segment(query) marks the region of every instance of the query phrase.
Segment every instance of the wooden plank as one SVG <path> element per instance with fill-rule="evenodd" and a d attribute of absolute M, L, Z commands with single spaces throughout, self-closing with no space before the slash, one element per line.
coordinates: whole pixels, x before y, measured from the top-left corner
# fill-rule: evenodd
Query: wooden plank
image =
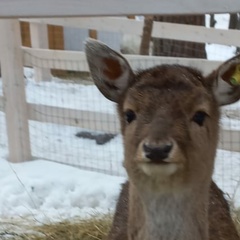
<path fill-rule="evenodd" d="M 32 23 L 30 23 L 30 28 L 31 44 L 33 48 L 45 48 L 45 49 L 49 48 L 48 39 L 48 29 L 46 24 Z M 35 78 L 34 78 L 36 82 L 45 81 L 50 81 L 52 77 L 51 74 L 51 72 L 49 68 L 44 68 L 34 67 L 35 74 Z"/>
<path fill-rule="evenodd" d="M 59 107 L 55 107 L 43 105 L 32 104 L 28 104 L 29 119 L 41 122 L 45 122 L 73 126 L 90 129 L 92 130 L 101 131 L 108 133 L 119 133 L 120 128 L 118 119 L 115 114 L 108 114 L 99 112 L 85 111 L 81 110 L 69 109 Z M 220 129 L 220 137 L 219 141 L 218 148 L 229 151 L 235 151 L 240 152 L 240 143 L 239 145 L 240 137 L 240 131 L 233 130 Z M 49 115 L 45 114 L 47 113 L 52 113 Z"/>
<path fill-rule="evenodd" d="M 29 134 L 28 121 L 27 108 L 25 92 L 25 84 L 23 72 L 23 63 L 21 45 L 21 41 L 20 24 L 18 20 L 0 20 L 0 30 L 1 34 L 0 41 L 0 52 L 1 64 L 3 87 L 3 97 L 6 116 L 7 131 L 8 137 L 9 157 L 9 161 L 14 162 L 20 162 L 32 159 L 31 158 L 31 154 Z"/>
<path fill-rule="evenodd" d="M 63 50 L 64 48 L 64 37 L 63 28 L 61 25 L 59 26 L 48 25 L 48 41 L 49 49 L 56 49 Z M 21 29 L 22 41 L 22 45 L 27 47 L 31 47 L 30 28 L 29 23 L 30 22 L 26 20 L 21 22 Z M 37 21 L 29 21 L 32 23 L 40 23 Z"/>
<path fill-rule="evenodd" d="M 89 111 L 85 111 L 70 109 L 41 105 L 32 104 L 28 104 L 28 109 L 29 119 L 36 121 L 67 125 L 80 127 L 108 133 L 119 133 L 119 123 L 116 115 L 93 112 Z M 240 143 L 239 145 L 240 137 L 240 131 L 232 130 L 220 129 L 220 137 L 219 141 L 218 148 L 229 151 L 235 151 L 240 152 Z M 4 111 L 3 97 L 0 95 L 0 111 Z M 97 123 L 97 120 L 100 120 L 101 124 Z M 51 115 L 47 115 L 46 113 L 51 113 Z"/>
<path fill-rule="evenodd" d="M 221 129 L 220 134 L 219 144 L 218 147 L 225 150 L 232 151 L 240 152 L 240 131 L 235 130 L 231 130 Z"/>
<path fill-rule="evenodd" d="M 71 51 L 54 50 L 40 49 L 35 49 L 27 48 L 23 47 L 23 51 L 24 65 L 26 66 L 35 67 L 33 66 L 40 67 L 44 67 L 54 69 L 70 70 L 75 71 L 89 71 L 88 69 L 88 65 L 86 61 L 85 55 L 83 52 Z"/>
<path fill-rule="evenodd" d="M 70 51 L 53 50 L 41 49 L 33 49 L 24 47 L 22 48 L 23 52 L 24 64 L 26 66 L 34 67 L 32 66 L 63 69 L 77 71 L 84 71 L 88 72 L 89 70 L 88 66 L 84 52 Z M 154 66 L 162 64 L 182 64 L 182 65 L 194 67 L 201 70 L 205 74 L 209 73 L 220 65 L 221 61 L 211 61 L 204 59 L 191 59 L 187 58 L 167 57 L 150 56 L 130 55 L 123 55 L 129 62 L 133 69 L 143 69 Z"/>
<path fill-rule="evenodd" d="M 98 131 L 102 131 L 108 133 L 119 133 L 119 123 L 116 115 L 110 114 L 99 113 L 95 112 L 78 110 L 47 106 L 43 105 L 33 104 L 28 103 L 28 116 L 30 120 L 66 125 L 80 127 Z M 240 138 L 240 131 L 233 130 L 220 129 L 220 137 L 219 141 L 218 148 L 229 151 L 235 151 L 240 152 L 240 143 L 239 145 Z M 4 111 L 4 100 L 2 96 L 0 96 L 0 111 Z M 45 113 L 52 113 L 49 115 Z M 101 122 L 101 124 L 98 123 Z"/>
<path fill-rule="evenodd" d="M 144 1 L 146 0 L 106 0 L 102 1 L 96 0 L 79 1 L 73 0 L 43 0 L 39 1 L 25 0 L 0 0 L 0 17 L 38 17 L 77 16 L 107 16 L 120 15 L 148 15 L 155 14 L 153 15 L 172 14 L 187 14 L 216 13 L 223 13 L 238 12 L 240 8 L 240 0 L 216 0 L 212 1 L 206 0 L 181 0 L 181 2 L 178 0 L 158 0 L 160 1 L 152 0 Z"/>
<path fill-rule="evenodd" d="M 129 19 L 121 17 L 87 17 L 74 17 L 72 18 L 46 18 L 36 19 L 38 18 L 32 19 L 33 18 L 25 19 L 21 19 L 21 21 L 40 23 L 46 24 L 50 24 L 58 26 L 72 27 L 79 28 L 88 29 L 92 29 L 100 31 L 108 31 L 113 32 L 126 33 L 136 35 L 140 35 L 142 34 L 143 22 L 132 19 Z"/>
<path fill-rule="evenodd" d="M 79 127 L 98 131 L 102 131 L 108 133 L 119 133 L 119 125 L 118 120 L 116 115 L 90 111 L 77 110 L 58 107 L 54 107 L 45 105 L 36 104 L 32 104 L 28 103 L 28 116 L 30 120 L 42 122 L 52 123 L 66 125 Z"/>
<path fill-rule="evenodd" d="M 207 28 L 202 26 L 198 26 L 179 24 L 158 22 L 154 22 L 153 27 L 152 33 L 152 37 L 167 39 L 171 39 L 204 43 L 214 43 L 219 44 L 236 46 L 240 46 L 240 30 L 227 30 L 221 29 Z M 27 21 L 40 23 L 47 24 L 52 24 L 62 26 L 74 27 L 78 28 L 93 29 L 100 31 L 120 32 L 120 33 L 136 35 L 142 36 L 143 22 L 131 19 L 115 17 L 98 17 L 96 18 L 54 18 L 32 19 L 22 19 L 23 21 Z"/>
<path fill-rule="evenodd" d="M 196 42 L 203 43 L 212 43 L 225 45 L 240 46 L 240 31 L 238 30 L 225 30 L 221 29 L 207 28 L 203 26 L 196 26 L 179 24 L 154 22 L 152 33 L 152 37 L 167 39 L 179 40 Z"/>
<path fill-rule="evenodd" d="M 30 31 L 30 26 L 29 22 L 21 22 L 20 24 L 21 28 L 22 44 L 22 45 L 27 47 L 31 47 Z"/>
<path fill-rule="evenodd" d="M 94 39 L 98 39 L 98 35 L 96 30 L 94 30 L 90 29 L 89 32 L 89 37 Z"/>
<path fill-rule="evenodd" d="M 64 50 L 64 33 L 63 26 L 59 26 L 51 25 L 48 24 L 48 29 L 49 45 L 49 49 Z M 66 76 L 66 72 L 62 70 L 56 69 L 51 69 L 51 72 L 53 76 L 57 76 L 58 77 L 62 76 Z"/>
<path fill-rule="evenodd" d="M 64 48 L 64 38 L 63 27 L 61 26 L 49 25 L 48 23 L 48 29 L 49 43 L 49 47 L 50 49 L 63 50 Z"/>

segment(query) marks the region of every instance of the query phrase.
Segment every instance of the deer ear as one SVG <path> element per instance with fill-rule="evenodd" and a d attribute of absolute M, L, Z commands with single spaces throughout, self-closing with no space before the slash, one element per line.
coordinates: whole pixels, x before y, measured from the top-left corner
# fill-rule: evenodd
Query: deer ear
<path fill-rule="evenodd" d="M 213 89 L 218 102 L 220 106 L 230 104 L 235 102 L 240 99 L 240 55 L 237 56 L 223 63 L 214 73 L 210 75 L 212 79 L 213 76 L 214 78 Z"/>
<path fill-rule="evenodd" d="M 105 97 L 112 101 L 117 102 L 119 101 L 119 97 L 128 87 L 131 81 L 133 80 L 134 76 L 133 72 L 126 59 L 121 56 L 121 55 L 110 48 L 104 44 L 96 40 L 88 39 L 85 45 L 85 49 L 87 61 L 89 66 L 90 72 L 95 83 L 98 88 Z"/>

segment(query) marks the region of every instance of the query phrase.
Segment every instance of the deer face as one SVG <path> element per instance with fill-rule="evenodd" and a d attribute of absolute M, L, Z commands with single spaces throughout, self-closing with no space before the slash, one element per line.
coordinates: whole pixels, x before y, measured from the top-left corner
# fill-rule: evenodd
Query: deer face
<path fill-rule="evenodd" d="M 109 99 L 117 103 L 124 143 L 124 165 L 131 181 L 140 187 L 150 187 L 154 190 L 179 188 L 203 183 L 211 179 L 218 136 L 219 106 L 231 103 L 240 98 L 240 87 L 231 85 L 230 79 L 240 61 L 238 56 L 225 63 L 217 70 L 205 78 L 196 70 L 187 67 L 171 65 L 163 65 L 134 74 L 126 60 L 120 55 L 105 45 L 96 41 L 89 41 L 86 45 L 87 60 L 94 80 L 100 91 Z"/>
<path fill-rule="evenodd" d="M 200 73 L 188 68 L 176 66 L 162 66 L 144 71 L 135 76 L 134 83 L 125 93 L 118 106 L 119 115 L 121 120 L 122 132 L 124 139 L 125 159 L 124 164 L 129 175 L 138 181 L 143 178 L 144 182 L 153 181 L 158 183 L 158 186 L 169 183 L 173 183 L 180 184 L 188 182 L 192 183 L 196 177 L 199 182 L 200 178 L 204 179 L 211 174 L 213 167 L 213 161 L 216 149 L 218 134 L 218 122 L 219 116 L 218 109 L 218 105 L 211 88 L 207 86 L 205 80 Z"/>

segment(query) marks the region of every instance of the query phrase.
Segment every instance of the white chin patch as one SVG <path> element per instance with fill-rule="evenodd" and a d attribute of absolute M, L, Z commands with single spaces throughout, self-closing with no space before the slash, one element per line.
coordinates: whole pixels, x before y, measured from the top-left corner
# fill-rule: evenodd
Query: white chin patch
<path fill-rule="evenodd" d="M 178 167 L 177 164 L 172 163 L 163 165 L 159 165 L 153 164 L 144 163 L 139 165 L 139 169 L 140 167 L 144 173 L 149 176 L 154 176 L 158 175 L 163 176 L 169 176 L 175 173 L 176 172 Z"/>

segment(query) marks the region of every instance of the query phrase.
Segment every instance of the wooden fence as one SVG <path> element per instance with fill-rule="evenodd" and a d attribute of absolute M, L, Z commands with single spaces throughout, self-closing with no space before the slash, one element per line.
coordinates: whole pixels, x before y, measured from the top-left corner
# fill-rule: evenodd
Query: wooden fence
<path fill-rule="evenodd" d="M 101 1 L 97 0 L 78 1 L 74 0 L 43 0 L 39 1 L 25 0 L 0 0 L 0 18 L 21 17 L 62 17 L 85 16 L 101 16 L 132 15 L 159 15 L 166 14 L 170 15 L 177 14 L 192 14 L 219 13 L 234 13 L 240 10 L 240 0 L 216 0 L 212 1 L 206 0 L 181 0 L 181 2 L 178 0 L 158 0 L 160 1 L 152 0 L 144 1 L 146 0 L 105 0 Z"/>
<path fill-rule="evenodd" d="M 89 126 L 89 118 L 105 120 L 105 126 L 101 121 L 101 130 L 108 132 L 118 132 L 119 126 L 114 115 L 55 107 L 29 103 L 26 102 L 23 68 L 25 66 L 33 67 L 35 71 L 36 80 L 40 81 L 51 78 L 50 68 L 58 69 L 80 71 L 89 71 L 84 52 L 56 50 L 49 50 L 47 24 L 59 26 L 66 26 L 82 28 L 135 34 L 141 36 L 144 22 L 114 17 L 82 18 L 76 17 L 74 18 L 45 18 L 33 19 L 29 18 L 25 19 L 0 19 L 0 54 L 4 92 L 4 96 L 0 98 L 0 106 L 6 114 L 7 129 L 9 150 L 9 161 L 16 162 L 29 160 L 32 158 L 29 134 L 28 120 L 33 120 L 41 122 L 47 122 L 82 127 Z M 184 25 L 167 23 L 154 22 L 152 36 L 158 38 L 167 38 L 197 42 L 225 44 L 226 45 L 232 45 L 240 47 L 240 31 L 232 30 L 224 30 L 207 28 L 199 26 Z M 140 56 L 135 55 L 125 55 L 133 69 L 144 68 L 163 63 L 177 63 L 202 69 L 205 75 L 219 65 L 220 61 L 210 61 L 202 59 L 195 59 L 168 57 Z M 240 143 L 234 140 L 230 145 L 224 144 L 224 139 L 229 139 L 230 135 L 237 140 L 240 135 L 239 131 L 230 132 L 222 129 L 221 134 L 221 144 L 218 146 L 227 150 L 240 151 Z M 21 42 L 20 25 L 20 21 L 30 23 L 32 48 L 22 46 Z M 51 112 L 51 118 L 46 115 L 38 114 L 44 112 Z M 98 123 L 93 123 L 95 130 L 98 130 Z M 69 116 L 66 120 L 63 118 Z M 67 63 L 71 61 L 71 65 Z"/>

